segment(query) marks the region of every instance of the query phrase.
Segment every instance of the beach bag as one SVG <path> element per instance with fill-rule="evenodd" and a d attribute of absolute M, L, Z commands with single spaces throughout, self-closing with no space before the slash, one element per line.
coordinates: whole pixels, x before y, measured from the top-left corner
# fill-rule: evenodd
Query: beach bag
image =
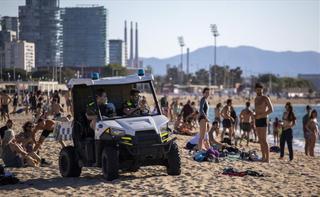
<path fill-rule="evenodd" d="M 10 173 L 5 173 L 4 175 L 0 175 L 0 186 L 3 185 L 15 184 L 19 183 L 19 179 L 15 177 L 15 176 Z"/>
<path fill-rule="evenodd" d="M 226 138 L 223 139 L 222 143 L 227 143 L 225 144 L 231 145 L 231 140 L 230 139 L 226 137 Z"/>
<path fill-rule="evenodd" d="M 249 151 L 249 159 L 247 160 L 252 161 L 258 161 L 259 160 L 259 156 L 257 155 L 256 151 Z"/>
<path fill-rule="evenodd" d="M 249 160 L 250 153 L 248 152 L 241 152 L 240 154 L 240 158 L 243 160 Z"/>
<path fill-rule="evenodd" d="M 270 146 L 270 152 L 272 152 L 279 153 L 280 151 L 280 147 L 276 146 L 272 146 L 271 148 Z"/>
<path fill-rule="evenodd" d="M 238 153 L 241 151 L 237 148 L 233 147 L 227 147 L 226 149 L 229 153 L 233 152 L 234 153 Z"/>
<path fill-rule="evenodd" d="M 23 108 L 21 108 L 15 111 L 17 112 L 15 113 L 19 114 L 25 111 L 25 109 Z"/>
<path fill-rule="evenodd" d="M 205 151 L 199 151 L 197 152 L 196 152 L 193 158 L 194 160 L 198 162 L 202 162 L 205 161 L 207 156 Z"/>

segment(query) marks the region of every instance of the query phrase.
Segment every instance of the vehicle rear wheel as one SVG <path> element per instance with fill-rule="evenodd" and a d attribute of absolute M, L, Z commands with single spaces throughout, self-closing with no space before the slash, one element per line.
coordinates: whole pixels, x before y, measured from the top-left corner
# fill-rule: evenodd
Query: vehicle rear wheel
<path fill-rule="evenodd" d="M 79 162 L 77 156 L 75 148 L 71 146 L 66 146 L 68 147 L 64 147 L 60 152 L 59 159 L 59 168 L 60 172 L 63 177 L 79 177 L 81 173 L 81 167 L 79 166 Z"/>
<path fill-rule="evenodd" d="M 119 152 L 116 147 L 105 147 L 102 153 L 101 159 L 102 165 L 102 171 L 104 176 L 106 180 L 111 181 L 118 178 L 119 176 Z"/>
<path fill-rule="evenodd" d="M 179 152 L 178 146 L 174 141 L 171 146 L 170 150 L 167 154 L 167 160 L 168 158 L 167 165 L 167 171 L 168 175 L 180 175 L 181 173 L 181 160 Z"/>

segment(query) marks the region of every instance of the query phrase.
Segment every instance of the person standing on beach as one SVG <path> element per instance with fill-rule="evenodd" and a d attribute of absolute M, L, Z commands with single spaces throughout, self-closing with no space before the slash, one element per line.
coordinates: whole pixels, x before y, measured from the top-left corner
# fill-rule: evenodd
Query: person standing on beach
<path fill-rule="evenodd" d="M 255 102 L 255 122 L 256 130 L 261 149 L 262 155 L 262 162 L 269 162 L 269 149 L 267 141 L 267 133 L 268 119 L 268 115 L 273 112 L 273 106 L 269 97 L 263 95 L 263 88 L 262 84 L 258 83 L 255 86 L 256 95 Z"/>
<path fill-rule="evenodd" d="M 5 120 L 10 119 L 9 112 L 9 107 L 8 107 L 12 100 L 8 94 L 7 95 L 6 90 L 3 90 L 2 92 L 0 102 L 1 100 L 1 118 L 3 121 L 7 121 Z"/>
<path fill-rule="evenodd" d="M 208 98 L 210 93 L 210 89 L 208 88 L 204 88 L 203 91 L 203 96 L 200 101 L 199 108 L 199 119 L 198 117 L 200 128 L 200 135 L 198 145 L 198 150 L 202 150 L 203 148 L 203 144 L 207 144 L 206 143 L 204 140 L 204 138 L 207 132 L 209 119 L 208 117 L 209 105 L 207 99 Z"/>
<path fill-rule="evenodd" d="M 168 116 L 168 110 L 169 106 L 168 102 L 167 97 L 165 94 L 160 100 L 161 109 L 162 113 L 166 116 Z"/>
<path fill-rule="evenodd" d="M 314 108 L 311 113 L 310 118 L 306 126 L 307 134 L 305 135 L 309 135 L 308 140 L 309 142 L 307 155 L 311 155 L 309 156 L 314 157 L 314 152 L 315 144 L 317 139 L 317 135 L 319 135 L 319 124 L 317 120 L 317 112 Z"/>
<path fill-rule="evenodd" d="M 281 133 L 280 140 L 280 159 L 283 159 L 284 155 L 285 142 L 287 142 L 288 149 L 289 153 L 289 158 L 291 162 L 293 159 L 293 149 L 292 145 L 293 139 L 293 133 L 292 128 L 295 126 L 296 122 L 296 117 L 293 111 L 293 108 L 290 102 L 287 102 L 285 106 L 286 111 L 283 114 L 283 129 Z"/>
<path fill-rule="evenodd" d="M 215 112 L 215 121 L 219 122 L 218 123 L 218 128 L 216 130 L 216 136 L 218 137 L 220 135 L 220 131 L 221 117 L 221 109 L 222 105 L 223 104 L 219 103 L 216 105 Z"/>
<path fill-rule="evenodd" d="M 273 131 L 274 141 L 274 145 L 277 146 L 279 145 L 279 135 L 281 130 L 281 126 L 282 127 L 278 118 L 279 117 L 276 117 L 274 122 L 273 123 Z"/>
<path fill-rule="evenodd" d="M 307 131 L 306 126 L 309 120 L 311 111 L 312 110 L 310 106 L 308 104 L 306 107 L 306 112 L 307 112 L 303 117 L 302 121 L 303 125 L 303 130 L 305 142 L 305 155 L 308 155 L 309 150 L 308 145 L 309 147 L 309 141 L 308 137 L 309 137 L 311 136 L 307 136 L 308 130 Z"/>
<path fill-rule="evenodd" d="M 252 130 L 251 126 L 253 119 L 254 119 L 252 110 L 250 108 L 250 102 L 246 102 L 246 108 L 242 110 L 239 116 L 240 118 L 240 128 L 243 132 L 242 137 L 241 135 L 240 146 L 242 141 L 243 137 L 245 137 L 247 141 L 247 146 L 249 145 L 250 135 L 251 130 Z"/>
<path fill-rule="evenodd" d="M 228 129 L 228 133 L 230 141 L 231 141 L 233 134 L 233 128 L 232 121 L 235 121 L 231 115 L 231 111 L 232 101 L 231 99 L 228 99 L 226 105 L 222 108 L 221 112 L 221 116 L 223 117 L 222 125 L 223 123 L 223 131 L 221 137 L 221 141 L 223 141 L 224 136 L 226 129 Z"/>

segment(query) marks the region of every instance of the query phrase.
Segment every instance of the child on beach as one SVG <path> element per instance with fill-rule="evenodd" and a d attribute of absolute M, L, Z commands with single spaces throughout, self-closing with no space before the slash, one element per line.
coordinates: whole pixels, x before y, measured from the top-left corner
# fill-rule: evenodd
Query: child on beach
<path fill-rule="evenodd" d="M 282 126 L 278 118 L 279 117 L 276 117 L 274 122 L 273 123 L 273 133 L 274 141 L 274 145 L 277 146 L 279 145 L 279 137 Z"/>

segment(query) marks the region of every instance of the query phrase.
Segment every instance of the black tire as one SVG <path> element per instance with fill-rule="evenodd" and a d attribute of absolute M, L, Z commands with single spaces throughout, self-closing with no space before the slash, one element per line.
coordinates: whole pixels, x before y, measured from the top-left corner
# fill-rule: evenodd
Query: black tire
<path fill-rule="evenodd" d="M 170 150 L 167 154 L 167 171 L 168 175 L 173 175 L 173 176 L 182 174 L 181 173 L 181 160 L 179 152 L 178 146 L 174 141 L 171 146 Z"/>
<path fill-rule="evenodd" d="M 82 168 L 79 165 L 77 154 L 74 147 L 70 146 L 66 146 L 68 147 L 64 147 L 60 152 L 59 159 L 59 168 L 60 172 L 63 177 L 79 177 L 81 173 Z"/>
<path fill-rule="evenodd" d="M 119 152 L 117 148 L 115 147 L 105 147 L 102 153 L 101 159 L 102 169 L 103 175 L 106 180 L 111 181 L 118 178 L 119 176 Z"/>

